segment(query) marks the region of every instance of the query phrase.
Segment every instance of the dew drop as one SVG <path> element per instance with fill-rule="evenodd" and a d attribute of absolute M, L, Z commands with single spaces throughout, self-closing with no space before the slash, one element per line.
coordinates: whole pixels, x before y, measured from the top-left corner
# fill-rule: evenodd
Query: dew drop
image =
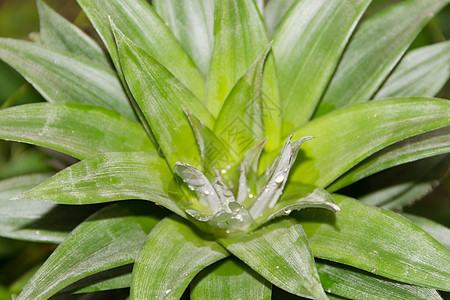
<path fill-rule="evenodd" d="M 222 169 L 221 172 L 223 174 L 224 174 L 228 171 L 226 169 Z"/>
<path fill-rule="evenodd" d="M 253 194 L 249 194 L 249 198 L 253 198 L 255 196 Z"/>
<path fill-rule="evenodd" d="M 276 269 L 279 269 L 280 267 L 281 266 L 276 266 Z"/>
<path fill-rule="evenodd" d="M 193 191 L 194 190 L 194 186 L 190 185 L 189 186 L 188 185 L 189 189 Z"/>
<path fill-rule="evenodd" d="M 282 174 L 278 175 L 275 179 L 275 182 L 278 184 L 282 183 L 284 179 L 284 175 Z"/>
<path fill-rule="evenodd" d="M 374 269 L 370 272 L 374 273 L 376 270 L 377 269 Z"/>
<path fill-rule="evenodd" d="M 173 290 L 169 289 L 165 291 L 165 295 L 167 295 Z"/>
<path fill-rule="evenodd" d="M 230 232 L 230 230 L 226 230 L 226 233 L 229 234 Z"/>
<path fill-rule="evenodd" d="M 210 193 L 210 191 L 206 190 L 204 192 L 205 195 L 209 195 Z"/>
<path fill-rule="evenodd" d="M 268 191 L 269 193 L 269 188 L 267 186 L 265 189 L 266 194 Z"/>
<path fill-rule="evenodd" d="M 291 209 L 286 209 L 285 208 L 284 213 L 288 215 L 289 214 L 292 212 Z"/>

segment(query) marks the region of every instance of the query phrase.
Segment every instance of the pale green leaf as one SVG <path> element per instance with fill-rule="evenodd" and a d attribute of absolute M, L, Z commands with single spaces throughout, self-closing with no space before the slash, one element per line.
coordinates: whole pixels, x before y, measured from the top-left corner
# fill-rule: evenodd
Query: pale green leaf
<path fill-rule="evenodd" d="M 77 54 L 78 54 L 94 61 L 110 67 L 110 61 L 100 46 L 90 37 L 77 27 L 62 17 L 51 8 L 42 0 L 38 0 L 37 3 L 40 22 L 40 34 L 41 42 L 45 45 Z"/>
<path fill-rule="evenodd" d="M 220 239 L 219 242 L 223 245 L 232 253 L 273 284 L 291 293 L 301 296 L 317 299 L 327 299 L 321 286 L 308 241 L 301 227 L 292 219 L 283 219 L 276 222 L 273 222 L 252 233 L 241 236 Z"/>
<path fill-rule="evenodd" d="M 45 201 L 24 199 L 16 200 L 8 200 L 11 198 L 36 186 L 49 178 L 49 174 L 35 174 L 11 178 L 6 180 L 0 181 L 0 236 L 14 239 L 45 242 L 60 243 L 69 235 L 70 231 L 100 207 L 96 206 L 80 207 L 62 205 L 58 205 L 54 203 Z"/>
<path fill-rule="evenodd" d="M 410 214 L 402 213 L 402 215 L 420 227 L 427 232 L 448 249 L 450 250 L 450 229 L 440 224 L 428 219 Z"/>
<path fill-rule="evenodd" d="M 181 44 L 205 77 L 208 75 L 213 42 L 214 14 L 214 0 L 153 0 L 152 4 L 159 15 L 165 20 L 167 25 Z"/>
<path fill-rule="evenodd" d="M 153 227 L 159 220 L 157 212 L 148 215 L 147 212 L 152 210 L 152 206 L 139 205 L 116 204 L 105 208 L 92 216 L 85 222 L 79 225 L 63 243 L 56 249 L 39 270 L 30 280 L 16 299 L 46 299 L 68 285 L 88 276 L 102 271 L 131 263 L 135 260 L 145 241 L 146 234 L 141 224 L 146 223 L 146 227 Z"/>
<path fill-rule="evenodd" d="M 373 300 L 395 299 L 398 300 L 437 300 L 442 299 L 439 295 L 436 290 L 429 288 L 414 286 L 393 281 L 356 269 L 346 266 L 330 262 L 322 261 L 318 261 L 316 264 L 318 270 L 322 285 L 328 293 L 336 294 L 350 299 Z"/>
<path fill-rule="evenodd" d="M 205 269 L 196 277 L 191 285 L 191 290 L 190 297 L 194 300 L 212 300 L 247 299 L 250 295 L 252 299 L 271 300 L 271 285 L 263 278 L 249 267 L 232 256 L 231 258 L 219 262 Z"/>
<path fill-rule="evenodd" d="M 53 49 L 30 42 L 12 39 L 0 38 L 0 59 L 9 64 L 28 80 L 45 99 L 50 102 L 77 103 L 97 105 L 114 110 L 131 119 L 135 119 L 135 115 L 117 76 L 113 71 L 101 64 L 95 63 L 80 56 Z"/>
<path fill-rule="evenodd" d="M 204 97 L 205 83 L 203 77 L 192 61 L 179 43 L 170 31 L 169 27 L 164 23 L 149 4 L 144 0 L 77 0 L 95 28 L 105 44 L 117 69 L 120 70 L 120 64 L 114 37 L 110 27 L 110 17 L 118 27 L 127 36 L 132 38 L 135 43 L 171 72 L 176 77 L 192 91 L 195 95 L 201 99 Z"/>
<path fill-rule="evenodd" d="M 296 2 L 278 27 L 274 35 L 274 42 L 273 47 L 279 74 L 283 116 L 283 135 L 285 136 L 308 121 L 313 114 L 326 87 L 335 70 L 341 55 L 355 27 L 371 0 L 358 0 L 338 1 L 318 0 L 314 1 L 302 0 Z"/>
<path fill-rule="evenodd" d="M 442 262 L 450 261 L 450 251 L 443 246 L 419 227 L 396 213 L 363 204 L 353 199 L 334 194 L 334 198 L 341 210 L 335 213 L 329 213 L 324 210 L 306 210 L 298 214 L 297 218 L 304 229 L 311 247 L 314 256 L 352 266 L 379 275 L 402 282 L 435 288 L 441 290 L 450 290 L 450 265 Z"/>
<path fill-rule="evenodd" d="M 442 88 L 448 80 L 450 76 L 450 41 L 448 41 L 417 49 L 407 53 L 374 97 L 375 99 L 379 99 L 391 97 L 406 96 L 416 96 L 431 97 L 436 95 Z"/>
<path fill-rule="evenodd" d="M 136 299 L 151 299 L 155 298 L 174 299 L 179 299 L 191 281 L 202 269 L 215 262 L 228 256 L 228 252 L 217 243 L 206 239 L 200 236 L 193 230 L 192 225 L 187 224 L 182 220 L 177 217 L 171 217 L 163 220 L 152 230 L 135 264 L 133 271 L 133 280 L 131 290 L 131 298 Z"/>
<path fill-rule="evenodd" d="M 438 11 L 450 1 L 446 0 L 407 0 L 391 6 L 381 11 L 364 22 L 354 35 L 344 54 L 329 86 L 316 112 L 315 118 L 335 109 L 357 103 L 368 101 L 390 73 L 419 32 Z"/>
<path fill-rule="evenodd" d="M 291 179 L 307 184 L 325 187 L 355 165 L 382 148 L 401 140 L 421 133 L 450 125 L 450 102 L 446 100 L 423 98 L 395 98 L 370 102 L 352 106 L 332 113 L 308 123 L 295 132 L 293 139 L 308 135 L 317 137 L 304 145 L 302 155 L 297 158 L 298 166 L 291 175 Z"/>
<path fill-rule="evenodd" d="M 0 111 L 0 137 L 3 139 L 29 143 L 50 148 L 73 156 L 80 159 L 84 159 L 100 153 L 109 152 L 126 152 L 135 151 L 156 152 L 145 132 L 139 124 L 124 117 L 115 112 L 96 106 L 73 104 L 41 103 L 18 106 Z"/>
<path fill-rule="evenodd" d="M 82 161 L 63 170 L 42 184 L 31 190 L 20 195 L 21 199 L 39 199 L 52 201 L 63 204 L 90 204 L 108 202 L 120 200 L 138 199 L 149 200 L 165 207 L 180 215 L 184 216 L 184 212 L 176 205 L 181 200 L 182 196 L 177 184 L 174 180 L 171 171 L 164 160 L 155 154 L 139 152 L 130 153 L 112 153 L 102 154 Z"/>
<path fill-rule="evenodd" d="M 266 5 L 264 11 L 264 18 L 267 28 L 269 34 L 272 35 L 280 22 L 287 12 L 297 0 L 269 0 Z"/>
<path fill-rule="evenodd" d="M 170 166 L 172 166 L 178 161 L 189 163 L 197 167 L 201 164 L 201 158 L 194 134 L 183 108 L 185 108 L 211 128 L 214 123 L 214 119 L 200 100 L 193 94 L 164 67 L 132 42 L 113 25 L 114 34 L 116 38 L 122 70 L 125 76 L 128 85 L 141 110 L 145 116 Z"/>
<path fill-rule="evenodd" d="M 326 189 L 330 191 L 335 191 L 359 180 L 386 169 L 399 165 L 425 158 L 450 152 L 450 126 L 449 126 L 406 139 L 389 146 L 369 157 L 342 176 Z"/>

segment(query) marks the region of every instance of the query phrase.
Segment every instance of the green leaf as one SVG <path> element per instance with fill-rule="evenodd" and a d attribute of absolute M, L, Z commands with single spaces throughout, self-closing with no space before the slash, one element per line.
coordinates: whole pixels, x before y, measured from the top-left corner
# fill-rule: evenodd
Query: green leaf
<path fill-rule="evenodd" d="M 302 148 L 303 151 L 297 160 L 299 164 L 291 175 L 291 179 L 307 184 L 325 187 L 348 170 L 377 151 L 400 140 L 428 131 L 450 125 L 450 102 L 446 100 L 423 98 L 394 98 L 355 105 L 329 114 L 305 125 L 295 132 L 293 139 L 308 135 L 318 137 L 305 144 Z M 368 130 L 361 131 L 364 128 Z"/>
<path fill-rule="evenodd" d="M 14 107 L 0 111 L 0 137 L 3 139 L 29 143 L 50 148 L 73 156 L 80 159 L 84 159 L 99 153 L 110 152 L 125 152 L 136 151 L 157 152 L 154 148 L 143 129 L 138 123 L 129 120 L 115 112 L 100 107 L 77 104 L 38 103 Z"/>
<path fill-rule="evenodd" d="M 301 227 L 292 219 L 283 219 L 276 222 L 273 222 L 252 233 L 241 236 L 220 239 L 219 242 L 223 245 L 232 253 L 273 284 L 289 292 L 300 296 L 318 299 L 327 299 L 319 281 L 319 277 L 314 262 L 306 237 Z"/>
<path fill-rule="evenodd" d="M 235 258 L 230 256 L 230 258 L 219 262 L 205 269 L 196 277 L 191 285 L 191 290 L 190 297 L 194 300 L 209 300 L 246 299 L 251 295 L 252 299 L 271 300 L 271 285 L 263 278 L 249 267 Z"/>
<path fill-rule="evenodd" d="M 448 0 L 407 0 L 391 6 L 371 17 L 362 24 L 353 37 L 344 54 L 329 86 L 314 116 L 320 116 L 338 108 L 369 100 L 390 73 L 414 39 L 433 16 L 444 6 L 448 4 Z"/>
<path fill-rule="evenodd" d="M 105 208 L 92 216 L 73 231 L 69 238 L 56 249 L 39 270 L 26 285 L 21 293 L 16 299 L 46 299 L 68 285 L 93 274 L 133 262 L 137 256 L 145 241 L 145 232 L 141 224 L 145 223 L 147 227 L 152 227 L 159 221 L 158 212 L 151 214 L 144 213 L 152 210 L 151 206 L 146 206 L 142 205 L 134 205 L 116 204 Z"/>
<path fill-rule="evenodd" d="M 450 152 L 450 126 L 449 126 L 406 139 L 389 146 L 369 157 L 357 165 L 327 188 L 330 191 L 335 191 L 359 180 L 386 169 L 399 165 L 425 158 Z"/>
<path fill-rule="evenodd" d="M 442 263 L 450 259 L 450 252 L 443 246 L 421 229 L 406 219 L 395 213 L 378 208 L 362 204 L 354 199 L 334 194 L 334 199 L 341 209 L 338 213 L 328 213 L 324 210 L 306 210 L 298 214 L 297 218 L 305 231 L 313 253 L 316 257 L 349 265 L 379 275 L 402 282 L 430 287 L 442 290 L 450 290 L 450 283 L 448 279 L 450 275 L 450 265 Z"/>
<path fill-rule="evenodd" d="M 342 265 L 324 261 L 318 261 L 316 264 L 318 270 L 322 285 L 327 292 L 339 295 L 350 299 L 373 300 L 395 299 L 402 300 L 421 300 L 425 299 L 430 300 L 434 299 L 437 300 L 442 299 L 439 295 L 436 290 L 396 282 L 367 273 L 363 271 Z"/>
<path fill-rule="evenodd" d="M 165 207 L 184 217 L 184 213 L 177 205 L 182 196 L 170 170 L 164 160 L 155 154 L 134 152 L 131 153 L 110 153 L 98 155 L 75 164 L 63 170 L 42 184 L 20 196 L 23 199 L 39 199 L 52 201 L 63 204 L 93 204 L 121 200 L 138 199 L 149 200 Z"/>
<path fill-rule="evenodd" d="M 432 236 L 443 245 L 450 250 L 450 229 L 440 224 L 428 219 L 410 214 L 402 213 L 402 216 L 408 219 L 420 227 Z"/>
<path fill-rule="evenodd" d="M 272 35 L 277 27 L 277 26 L 288 11 L 293 5 L 297 0 L 268 0 L 264 10 L 264 18 L 267 28 L 269 34 Z"/>
<path fill-rule="evenodd" d="M 133 280 L 131 290 L 131 298 L 136 299 L 151 299 L 155 298 L 174 299 L 179 299 L 194 276 L 204 268 L 213 263 L 228 256 L 228 252 L 215 242 L 205 239 L 197 234 L 191 226 L 177 217 L 171 217 L 163 220 L 152 230 L 135 264 L 133 271 Z"/>
<path fill-rule="evenodd" d="M 165 20 L 167 25 L 206 78 L 208 74 L 213 42 L 214 14 L 214 0 L 156 0 L 151 2 L 158 14 Z"/>
<path fill-rule="evenodd" d="M 117 42 L 122 70 L 125 76 L 128 85 L 141 110 L 144 114 L 170 166 L 172 166 L 178 161 L 189 163 L 197 167 L 201 164 L 201 158 L 193 131 L 183 109 L 184 108 L 203 121 L 209 128 L 213 126 L 214 120 L 201 101 L 197 98 L 163 66 L 127 38 L 113 24 L 113 30 Z"/>
<path fill-rule="evenodd" d="M 207 106 L 214 116 L 218 116 L 222 106 L 235 84 L 265 50 L 269 42 L 261 15 L 253 0 L 215 1 L 214 43 L 210 71 L 207 83 L 206 98 Z M 280 139 L 281 115 L 279 100 L 278 82 L 273 55 L 269 53 L 263 76 L 263 86 L 262 103 L 264 115 L 265 134 L 270 137 L 267 146 L 271 150 L 278 147 Z M 247 101 L 254 101 L 253 97 Z"/>
<path fill-rule="evenodd" d="M 113 34 L 111 30 L 110 21 L 110 17 L 125 35 L 132 38 L 135 43 L 171 72 L 177 78 L 192 91 L 195 95 L 201 99 L 204 97 L 205 83 L 203 77 L 192 61 L 166 25 L 159 17 L 148 3 L 144 0 L 77 0 L 77 1 L 90 20 L 105 44 L 117 69 L 120 70 L 119 58 Z"/>
<path fill-rule="evenodd" d="M 37 3 L 40 22 L 40 35 L 42 43 L 45 45 L 77 54 L 107 66 L 111 66 L 109 59 L 98 44 L 90 37 L 77 27 L 65 19 L 48 6 L 43 0 L 38 0 Z"/>
<path fill-rule="evenodd" d="M 417 96 L 430 97 L 434 96 L 438 93 L 448 80 L 450 76 L 450 41 L 448 41 L 417 49 L 412 51 L 407 54 L 398 65 L 374 97 L 375 99 L 379 99 L 391 97 L 406 96 Z"/>
<path fill-rule="evenodd" d="M 135 115 L 130 105 L 117 76 L 113 71 L 101 64 L 95 63 L 82 57 L 29 42 L 4 38 L 0 38 L 0 59 L 9 64 L 28 80 L 45 99 L 50 102 L 77 103 L 97 105 L 114 110 L 131 119 L 135 119 Z"/>
<path fill-rule="evenodd" d="M 274 42 L 273 47 L 279 72 L 280 88 L 282 97 L 283 123 L 283 137 L 308 121 L 313 114 L 326 87 L 335 70 L 341 55 L 355 27 L 371 0 L 330 1 L 324 0 L 316 1 L 302 0 L 295 3 L 274 34 Z"/>

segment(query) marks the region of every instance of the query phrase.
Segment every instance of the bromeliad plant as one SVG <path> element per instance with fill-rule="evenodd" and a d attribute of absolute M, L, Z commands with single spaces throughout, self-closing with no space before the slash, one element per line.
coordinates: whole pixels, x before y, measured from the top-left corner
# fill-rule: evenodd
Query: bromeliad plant
<path fill-rule="evenodd" d="M 270 299 L 280 289 L 305 298 L 322 299 L 339 297 L 364 299 L 440 299 L 437 290 L 450 291 L 450 253 L 443 245 L 402 216 L 332 192 L 382 170 L 411 161 L 449 152 L 450 105 L 448 100 L 431 98 L 447 80 L 450 61 L 450 43 L 444 42 L 410 52 L 398 63 L 415 37 L 435 13 L 448 4 L 448 0 L 405 0 L 373 15 L 355 29 L 371 0 L 330 1 L 304 0 L 293 1 L 213 0 L 153 0 L 153 7 L 143 0 L 77 0 L 105 44 L 109 56 L 90 38 L 38 0 L 42 28 L 38 40 L 31 42 L 0 38 L 0 58 L 21 73 L 50 103 L 23 105 L 0 111 L 0 137 L 52 148 L 82 160 L 54 175 L 30 175 L 2 182 L 0 234 L 12 238 L 61 243 L 25 286 L 17 299 L 46 299 L 57 293 L 78 293 L 131 287 L 131 299 L 178 299 L 185 293 L 193 299 Z"/>

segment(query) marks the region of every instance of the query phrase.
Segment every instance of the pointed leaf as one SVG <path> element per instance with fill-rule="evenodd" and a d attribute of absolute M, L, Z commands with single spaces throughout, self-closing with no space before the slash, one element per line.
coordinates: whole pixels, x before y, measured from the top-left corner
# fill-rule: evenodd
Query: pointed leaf
<path fill-rule="evenodd" d="M 408 219 L 420 227 L 432 236 L 443 245 L 450 250 L 450 229 L 440 224 L 428 219 L 410 214 L 402 213 L 402 216 Z"/>
<path fill-rule="evenodd" d="M 313 257 L 305 235 L 301 227 L 293 219 L 283 219 L 272 223 L 252 233 L 246 235 L 229 238 L 220 239 L 219 242 L 223 245 L 232 253 L 273 284 L 289 292 L 300 296 L 318 299 L 327 299 L 319 281 L 319 277 L 316 270 Z"/>
<path fill-rule="evenodd" d="M 98 272 L 128 264 L 134 261 L 145 241 L 145 231 L 140 223 L 145 222 L 149 227 L 153 227 L 159 220 L 158 213 L 154 212 L 150 214 L 146 213 L 155 209 L 145 205 L 140 205 L 136 206 L 121 204 L 116 204 L 105 208 L 92 216 L 74 230 L 68 239 L 57 248 L 27 284 L 16 299 L 47 299 L 61 289 L 78 280 Z"/>
<path fill-rule="evenodd" d="M 82 57 L 29 42 L 4 38 L 0 38 L 0 59 L 9 64 L 28 80 L 45 99 L 50 102 L 77 103 L 97 105 L 114 110 L 131 119 L 135 119 L 135 115 L 118 79 L 116 74 L 104 65 L 95 63 Z"/>
<path fill-rule="evenodd" d="M 382 100 L 352 106 L 332 113 L 309 123 L 295 132 L 294 139 L 307 135 L 318 137 L 302 146 L 303 154 L 296 160 L 300 163 L 291 175 L 291 179 L 307 184 L 325 187 L 355 165 L 377 151 L 389 145 L 406 138 L 431 130 L 450 125 L 450 102 L 445 100 L 422 98 L 396 98 L 392 99 Z M 361 128 L 367 129 L 362 133 Z"/>
<path fill-rule="evenodd" d="M 208 75 L 213 42 L 214 14 L 214 0 L 156 0 L 151 2 L 157 12 L 166 22 L 168 26 L 205 77 Z"/>
<path fill-rule="evenodd" d="M 274 43 L 273 47 L 279 72 L 280 88 L 282 97 L 283 119 L 283 132 L 284 136 L 308 121 L 313 114 L 326 87 L 333 73 L 341 55 L 355 27 L 371 0 L 330 1 L 326 0 L 314 1 L 302 0 L 295 3 L 284 20 L 279 26 L 274 36 Z"/>
<path fill-rule="evenodd" d="M 62 50 L 78 54 L 106 66 L 110 66 L 110 61 L 100 46 L 90 37 L 77 27 L 65 19 L 48 6 L 43 0 L 38 0 L 37 3 L 39 13 L 40 25 L 40 36 L 43 44 L 49 46 Z"/>
<path fill-rule="evenodd" d="M 408 96 L 415 96 L 430 97 L 434 96 L 438 93 L 448 80 L 450 76 L 450 41 L 448 41 L 417 49 L 410 52 L 405 56 L 374 97 L 375 99 L 379 99 L 391 97 Z"/>
<path fill-rule="evenodd" d="M 149 200 L 165 207 L 180 215 L 184 216 L 184 212 L 178 208 L 177 203 L 182 197 L 177 185 L 173 180 L 173 176 L 165 161 L 155 154 L 134 152 L 136 153 L 114 153 L 102 154 L 82 161 L 63 170 L 44 183 L 29 191 L 21 194 L 20 198 L 27 199 L 37 199 L 48 200 L 64 204 L 90 204 L 108 202 L 120 200 L 138 199 Z"/>
<path fill-rule="evenodd" d="M 109 16 L 126 36 L 132 37 L 135 43 L 142 48 L 167 69 L 194 93 L 198 98 L 203 99 L 204 95 L 205 83 L 201 74 L 192 61 L 165 24 L 154 11 L 152 7 L 144 0 L 76 0 L 88 17 L 102 39 L 112 58 L 117 69 L 120 69 L 119 57 L 110 24 Z"/>
<path fill-rule="evenodd" d="M 133 280 L 131 290 L 131 299 L 153 299 L 154 297 L 168 299 L 179 299 L 194 276 L 204 268 L 213 263 L 228 256 L 228 252 L 218 244 L 212 241 L 205 239 L 197 234 L 192 226 L 186 223 L 178 217 L 171 217 L 163 220 L 152 230 L 135 264 L 133 271 Z"/>
<path fill-rule="evenodd" d="M 326 189 L 330 191 L 335 191 L 359 180 L 386 169 L 399 165 L 425 158 L 450 152 L 450 126 L 449 126 L 406 139 L 389 146 L 369 157 L 342 176 Z"/>
<path fill-rule="evenodd" d="M 14 239 L 44 242 L 61 243 L 69 235 L 70 231 L 98 209 L 98 206 L 79 207 L 59 205 L 54 203 L 45 201 L 21 199 L 19 200 L 8 200 L 11 198 L 34 187 L 48 179 L 50 175 L 44 174 L 33 174 L 0 181 L 0 236 Z"/>
<path fill-rule="evenodd" d="M 336 109 L 353 104 L 368 101 L 390 73 L 419 32 L 442 7 L 448 4 L 448 0 L 407 0 L 391 6 L 381 11 L 364 22 L 357 31 L 349 44 L 315 115 L 317 117 Z"/>
<path fill-rule="evenodd" d="M 142 128 L 138 123 L 129 120 L 115 112 L 100 107 L 76 104 L 41 103 L 18 106 L 0 111 L 0 137 L 3 139 L 29 143 L 50 148 L 73 156 L 80 159 L 84 159 L 100 153 L 117 151 L 122 152 L 136 151 L 157 152 L 153 146 Z"/>
<path fill-rule="evenodd" d="M 205 107 L 198 99 L 162 65 L 137 46 L 113 26 L 113 30 L 118 46 L 121 66 L 129 87 L 141 110 L 145 116 L 170 166 L 172 166 L 178 161 L 189 163 L 197 167 L 201 161 L 200 155 L 190 123 L 183 110 L 185 108 L 204 122 L 208 127 L 212 127 L 214 120 Z"/>
<path fill-rule="evenodd" d="M 277 26 L 288 11 L 297 0 L 268 0 L 264 10 L 264 18 L 267 28 L 268 32 L 270 36 L 274 33 Z"/>
<path fill-rule="evenodd" d="M 306 210 L 300 213 L 297 217 L 304 229 L 313 252 L 314 256 L 348 265 L 368 271 L 375 274 L 403 282 L 435 288 L 441 290 L 450 290 L 450 283 L 448 279 L 450 275 L 450 265 L 443 263 L 450 260 L 450 251 L 421 229 L 406 219 L 395 213 L 363 204 L 350 198 L 334 194 L 334 199 L 341 209 L 338 213 L 328 213 L 323 210 L 318 211 Z"/>
<path fill-rule="evenodd" d="M 253 299 L 271 300 L 271 285 L 263 278 L 249 267 L 234 257 L 219 262 L 207 268 L 198 274 L 191 286 L 190 298 L 194 300 L 210 300 L 247 299 L 250 294 Z"/>
<path fill-rule="evenodd" d="M 396 282 L 367 273 L 363 271 L 338 264 L 325 261 L 320 261 L 316 263 L 322 285 L 327 292 L 339 295 L 350 299 L 373 300 L 395 299 L 402 300 L 421 300 L 425 299 L 430 300 L 437 300 L 442 299 L 439 295 L 437 291 L 429 288 L 414 286 Z"/>

